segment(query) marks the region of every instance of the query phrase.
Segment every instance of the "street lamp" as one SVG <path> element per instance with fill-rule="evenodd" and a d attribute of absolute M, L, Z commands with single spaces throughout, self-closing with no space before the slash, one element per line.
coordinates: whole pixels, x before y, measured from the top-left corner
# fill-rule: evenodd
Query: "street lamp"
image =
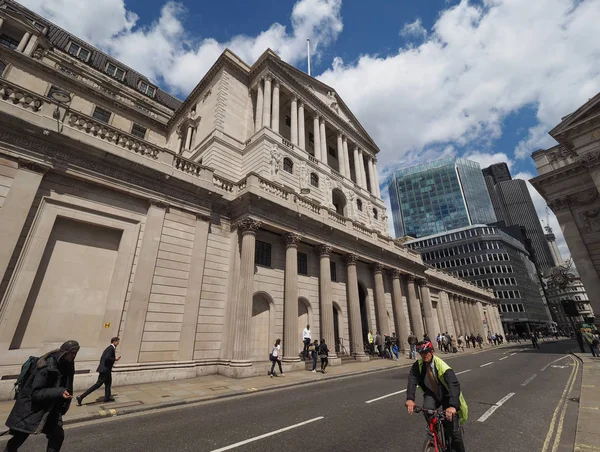
<path fill-rule="evenodd" d="M 58 104 L 53 113 L 53 117 L 58 120 L 60 117 L 60 111 L 59 107 L 71 102 L 71 95 L 64 91 L 59 89 L 55 89 L 50 92 L 49 97 L 59 103 Z"/>

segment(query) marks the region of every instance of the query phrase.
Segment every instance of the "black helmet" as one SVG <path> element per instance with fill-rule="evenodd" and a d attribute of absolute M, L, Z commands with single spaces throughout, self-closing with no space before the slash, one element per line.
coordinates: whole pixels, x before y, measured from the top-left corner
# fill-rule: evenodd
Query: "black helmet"
<path fill-rule="evenodd" d="M 427 351 L 433 352 L 434 350 L 432 343 L 429 341 L 422 341 L 417 344 L 416 349 L 417 352 L 420 353 L 429 352 Z"/>

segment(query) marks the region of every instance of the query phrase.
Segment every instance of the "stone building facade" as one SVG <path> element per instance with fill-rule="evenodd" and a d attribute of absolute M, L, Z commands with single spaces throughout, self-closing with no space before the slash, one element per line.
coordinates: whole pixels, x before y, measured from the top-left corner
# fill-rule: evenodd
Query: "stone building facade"
<path fill-rule="evenodd" d="M 72 338 L 83 345 L 78 356 L 76 387 L 89 385 L 99 355 L 112 336 L 121 335 L 121 359 L 115 369 L 116 384 L 191 377 L 211 373 L 240 377 L 264 373 L 270 346 L 278 336 L 282 338 L 286 370 L 300 369 L 301 329 L 310 323 L 315 338 L 324 338 L 333 350 L 341 343 L 354 359 L 366 359 L 362 340 L 366 331 L 396 332 L 404 341 L 410 328 L 419 334 L 457 326 L 456 307 L 460 304 L 475 326 L 482 323 L 480 306 L 498 315 L 492 292 L 424 264 L 419 254 L 388 236 L 386 212 L 380 196 L 376 162 L 378 148 L 333 89 L 295 69 L 267 50 L 251 67 L 227 49 L 183 102 L 177 100 L 131 69 L 15 3 L 7 0 L 0 2 L 0 358 L 0 391 L 5 397 L 22 363 L 31 355 L 38 355 Z M 340 356 L 332 352 L 332 364 L 341 364 Z"/>
<path fill-rule="evenodd" d="M 555 214 L 586 292 L 590 295 L 590 301 L 593 312 L 600 313 L 600 299 L 592 295 L 600 292 L 600 198 L 599 194 L 600 184 L 600 94 L 597 94 L 577 110 L 562 118 L 562 122 L 548 133 L 559 143 L 549 149 L 533 152 L 532 157 L 536 164 L 539 175 L 530 181 L 546 201 Z"/>

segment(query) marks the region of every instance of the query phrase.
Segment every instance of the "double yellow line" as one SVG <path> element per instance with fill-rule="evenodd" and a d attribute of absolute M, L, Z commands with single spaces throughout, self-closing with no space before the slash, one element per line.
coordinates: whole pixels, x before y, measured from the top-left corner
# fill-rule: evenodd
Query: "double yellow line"
<path fill-rule="evenodd" d="M 547 434 L 543 447 L 542 452 L 557 452 L 560 442 L 565 418 L 568 406 L 568 397 L 574 386 L 580 364 L 578 360 L 569 355 L 574 364 L 573 368 L 564 390 L 559 400 L 559 402 L 554 412 L 548 433 Z M 554 436 L 554 441 L 550 450 L 550 446 Z"/>

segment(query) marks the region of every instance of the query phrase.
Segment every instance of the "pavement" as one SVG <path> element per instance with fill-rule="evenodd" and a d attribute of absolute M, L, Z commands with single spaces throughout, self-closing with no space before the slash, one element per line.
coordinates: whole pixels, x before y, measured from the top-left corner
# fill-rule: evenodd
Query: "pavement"
<path fill-rule="evenodd" d="M 600 452 L 600 358 L 594 358 L 589 354 L 576 353 L 583 365 L 583 371 L 581 385 L 581 393 L 579 399 L 579 412 L 574 452 Z"/>
<path fill-rule="evenodd" d="M 326 375 L 298 372 L 282 378 L 259 377 L 228 381 L 238 389 L 213 395 L 212 400 L 196 403 L 180 394 L 179 405 L 169 407 L 167 403 L 151 411 L 126 414 L 123 407 L 115 416 L 89 422 L 76 422 L 77 406 L 71 409 L 63 452 L 119 450 L 125 452 L 191 451 L 202 452 L 286 450 L 291 451 L 340 451 L 375 450 L 382 452 L 422 450 L 426 425 L 420 416 L 410 417 L 403 408 L 409 360 L 398 362 L 376 360 L 334 368 Z M 568 352 L 577 346 L 572 340 L 541 344 L 541 350 L 534 350 L 527 344 L 496 347 L 480 352 L 441 356 L 455 369 L 469 406 L 470 416 L 465 428 L 465 440 L 468 451 L 483 450 L 487 452 L 573 451 L 577 432 L 578 401 L 581 361 Z M 21 451 L 43 450 L 44 437 L 38 436 L 27 441 Z M 165 385 L 170 393 L 174 391 L 172 384 L 190 382 L 186 380 Z M 223 387 L 224 377 L 216 377 Z M 121 394 L 125 394 L 122 387 L 116 389 Z"/>

